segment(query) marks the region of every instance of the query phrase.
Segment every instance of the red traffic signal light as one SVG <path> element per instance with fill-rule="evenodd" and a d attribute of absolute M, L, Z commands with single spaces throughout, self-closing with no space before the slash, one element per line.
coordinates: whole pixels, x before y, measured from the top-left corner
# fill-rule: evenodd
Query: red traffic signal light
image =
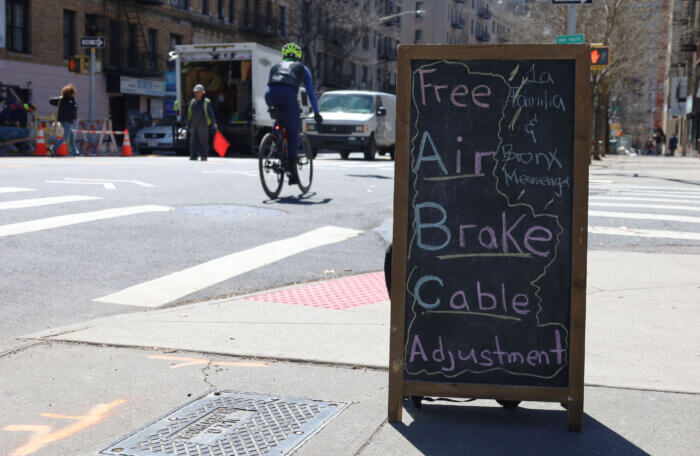
<path fill-rule="evenodd" d="M 590 62 L 592 67 L 596 68 L 601 68 L 610 65 L 610 50 L 609 46 L 594 46 L 591 50 L 591 58 Z"/>
<path fill-rule="evenodd" d="M 80 59 L 76 58 L 71 58 L 69 59 L 68 60 L 68 71 L 76 73 L 80 73 L 81 71 L 81 63 Z"/>

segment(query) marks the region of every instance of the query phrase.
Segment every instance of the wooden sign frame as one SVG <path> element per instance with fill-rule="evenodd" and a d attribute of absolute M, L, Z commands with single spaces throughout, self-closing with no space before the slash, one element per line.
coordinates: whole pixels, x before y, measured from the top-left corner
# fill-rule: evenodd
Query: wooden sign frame
<path fill-rule="evenodd" d="M 388 407 L 388 421 L 401 422 L 403 399 L 409 396 L 438 396 L 527 401 L 560 402 L 567 410 L 569 431 L 581 431 L 583 421 L 585 332 L 589 158 L 591 139 L 590 45 L 459 45 L 455 46 L 401 45 L 398 49 L 397 74 L 397 127 L 394 198 L 394 219 L 391 300 L 389 390 Z M 552 387 L 473 384 L 404 380 L 407 240 L 409 225 L 408 215 L 409 167 L 412 61 L 417 59 L 440 60 L 573 60 L 575 64 L 575 107 L 572 206 L 572 231 L 569 351 L 569 387 Z"/>

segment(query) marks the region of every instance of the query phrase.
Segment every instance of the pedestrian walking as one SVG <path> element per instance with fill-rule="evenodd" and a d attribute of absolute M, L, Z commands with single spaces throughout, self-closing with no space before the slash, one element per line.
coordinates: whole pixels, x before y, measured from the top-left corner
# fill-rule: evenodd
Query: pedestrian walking
<path fill-rule="evenodd" d="M 674 156 L 678 145 L 678 139 L 674 132 L 672 135 L 669 139 L 668 147 L 669 149 L 669 154 L 670 156 Z"/>
<path fill-rule="evenodd" d="M 57 121 L 60 122 L 64 132 L 62 138 L 49 148 L 54 155 L 57 149 L 67 140 L 70 153 L 75 156 L 80 155 L 75 140 L 75 136 L 73 130 L 73 126 L 77 118 L 78 105 L 74 98 L 77 92 L 74 84 L 69 84 L 62 88 L 62 95 L 58 103 Z"/>
<path fill-rule="evenodd" d="M 187 112 L 187 127 L 190 137 L 190 160 L 196 160 L 200 156 L 202 161 L 208 160 L 209 144 L 209 139 L 212 130 L 218 130 L 217 126 L 212 103 L 208 98 L 204 96 L 205 90 L 204 85 L 198 84 L 193 88 L 194 97 L 190 102 Z"/>
<path fill-rule="evenodd" d="M 666 137 L 662 129 L 658 128 L 655 133 L 655 141 L 656 145 L 655 150 L 655 155 L 662 155 L 663 153 L 663 149 L 665 145 Z"/>

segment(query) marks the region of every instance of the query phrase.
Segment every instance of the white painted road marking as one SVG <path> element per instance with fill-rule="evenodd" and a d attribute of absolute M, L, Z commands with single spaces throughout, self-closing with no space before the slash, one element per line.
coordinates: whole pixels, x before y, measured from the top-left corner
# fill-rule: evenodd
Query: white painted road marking
<path fill-rule="evenodd" d="M 648 197 L 654 197 L 675 198 L 675 197 L 688 199 L 695 200 L 700 200 L 700 194 L 697 195 L 693 193 L 660 192 L 632 191 L 624 191 L 622 192 L 610 192 L 605 195 L 614 196 L 625 196 Z"/>
<path fill-rule="evenodd" d="M 594 195 L 592 194 L 589 198 L 590 200 L 611 201 L 632 201 L 655 202 L 685 203 L 700 204 L 700 201 L 671 198 L 653 198 L 631 197 L 620 196 Z"/>
<path fill-rule="evenodd" d="M 30 191 L 34 191 L 34 189 L 27 188 L 13 187 L 0 187 L 0 194 L 6 193 L 25 192 Z"/>
<path fill-rule="evenodd" d="M 47 180 L 46 183 L 67 184 L 74 184 L 81 185 L 79 184 L 90 185 L 102 185 L 106 189 L 113 190 L 117 188 L 113 183 L 105 182 L 93 182 L 71 181 L 63 181 L 51 180 Z"/>
<path fill-rule="evenodd" d="M 131 287 L 110 295 L 95 299 L 98 302 L 147 307 L 158 307 L 203 289 L 245 273 L 310 249 L 340 242 L 359 235 L 362 231 L 332 226 L 326 226 L 297 236 L 269 243 L 222 257 Z"/>
<path fill-rule="evenodd" d="M 0 226 L 0 237 L 33 232 L 67 226 L 100 220 L 153 212 L 165 212 L 173 209 L 169 207 L 154 205 L 145 205 L 141 206 L 133 206 L 78 213 L 11 224 Z"/>
<path fill-rule="evenodd" d="M 66 178 L 66 180 L 75 181 L 91 182 L 104 183 L 106 182 L 111 183 L 115 182 L 120 183 L 130 183 L 141 186 L 146 187 L 155 187 L 155 185 L 138 180 L 114 179 L 106 179 L 84 178 Z"/>
<path fill-rule="evenodd" d="M 589 226 L 588 231 L 594 234 L 598 234 L 635 237 L 675 239 L 700 241 L 700 232 L 685 232 L 661 230 L 655 230 L 619 227 Z"/>
<path fill-rule="evenodd" d="M 36 207 L 49 205 L 83 201 L 98 200 L 103 198 L 94 196 L 72 195 L 64 196 L 38 198 L 21 200 L 17 200 L 4 202 L 0 202 L 0 210 L 23 208 Z"/>
<path fill-rule="evenodd" d="M 595 201 L 589 202 L 589 207 L 613 207 L 636 208 L 650 209 L 669 210 L 692 211 L 696 211 L 700 212 L 700 205 L 695 207 L 691 206 L 665 205 L 630 203 L 600 202 Z"/>
<path fill-rule="evenodd" d="M 663 214 L 639 213 L 617 212 L 598 211 L 592 210 L 588 212 L 590 217 L 602 217 L 615 218 L 628 219 L 651 220 L 673 221 L 677 222 L 694 223 L 700 223 L 700 217 L 671 215 Z"/>
<path fill-rule="evenodd" d="M 258 177 L 258 173 L 251 171 L 234 171 L 220 170 L 216 170 L 214 171 L 203 171 L 204 174 L 229 174 L 242 175 L 250 177 Z"/>

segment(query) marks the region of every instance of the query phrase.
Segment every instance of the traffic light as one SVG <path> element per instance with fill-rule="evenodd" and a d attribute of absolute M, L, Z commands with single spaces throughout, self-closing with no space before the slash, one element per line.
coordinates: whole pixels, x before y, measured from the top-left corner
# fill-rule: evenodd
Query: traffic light
<path fill-rule="evenodd" d="M 610 65 L 610 50 L 609 46 L 598 45 L 594 45 L 591 49 L 591 69 L 599 70 Z"/>
<path fill-rule="evenodd" d="M 78 74 L 85 74 L 85 72 L 89 70 L 89 66 L 87 63 L 87 57 L 83 56 L 76 56 L 68 59 L 68 71 Z"/>

